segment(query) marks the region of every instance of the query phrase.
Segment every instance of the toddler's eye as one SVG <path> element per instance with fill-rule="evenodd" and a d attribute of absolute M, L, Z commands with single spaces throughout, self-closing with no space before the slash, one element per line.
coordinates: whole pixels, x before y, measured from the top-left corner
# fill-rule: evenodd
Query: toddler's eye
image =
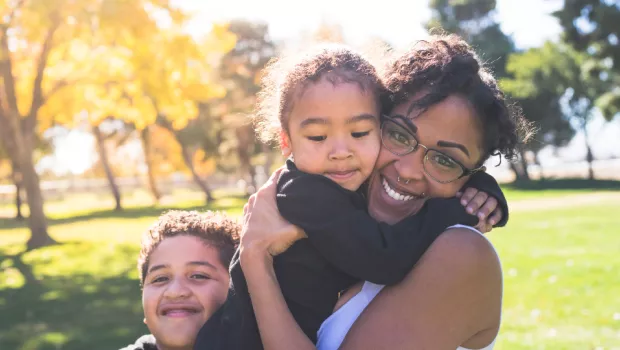
<path fill-rule="evenodd" d="M 365 136 L 369 135 L 370 131 L 367 131 L 363 132 L 353 132 L 351 135 L 355 138 L 361 138 Z"/>
<path fill-rule="evenodd" d="M 307 138 L 312 141 L 319 142 L 324 141 L 326 138 L 326 136 L 308 136 Z"/>

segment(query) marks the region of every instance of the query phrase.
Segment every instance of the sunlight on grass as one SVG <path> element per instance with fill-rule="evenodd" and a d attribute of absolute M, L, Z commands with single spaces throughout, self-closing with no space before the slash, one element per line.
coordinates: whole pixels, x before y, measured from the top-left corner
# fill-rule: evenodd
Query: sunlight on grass
<path fill-rule="evenodd" d="M 498 349 L 540 348 L 551 349 L 607 349 L 620 347 L 620 273 L 620 245 L 618 207 L 609 205 L 595 205 L 540 212 L 515 212 L 509 226 L 494 233 L 490 237 L 497 249 L 502 260 L 505 285 L 503 323 L 498 345 Z"/>
<path fill-rule="evenodd" d="M 0 315 L 0 349 L 28 350 L 33 349 L 119 349 L 148 331 L 142 323 L 142 312 L 136 262 L 141 234 L 161 212 L 172 208 L 205 210 L 199 203 L 187 201 L 159 207 L 137 206 L 118 213 L 112 211 L 81 208 L 81 212 L 57 211 L 50 221 L 50 233 L 60 244 L 24 253 L 24 244 L 29 232 L 22 224 L 0 229 Z M 504 300 L 503 323 L 496 349 L 620 349 L 620 244 L 618 206 L 609 201 L 598 203 L 574 203 L 573 207 L 541 210 L 521 210 L 513 212 L 508 228 L 495 230 L 489 237 L 496 247 L 502 261 L 504 273 Z M 245 199 L 238 196 L 218 199 L 209 209 L 226 211 L 232 215 L 240 215 Z M 507 190 L 509 200 L 525 199 L 531 201 L 533 191 Z M 560 196 L 582 193 L 578 191 L 553 191 Z"/>

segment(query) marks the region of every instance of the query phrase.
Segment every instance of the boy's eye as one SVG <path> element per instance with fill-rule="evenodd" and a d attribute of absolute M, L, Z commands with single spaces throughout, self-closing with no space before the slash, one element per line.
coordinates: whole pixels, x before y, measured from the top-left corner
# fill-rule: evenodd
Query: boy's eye
<path fill-rule="evenodd" d="M 166 282 L 169 279 L 165 276 L 159 276 L 151 280 L 151 283 L 155 283 L 154 284 Z"/>
<path fill-rule="evenodd" d="M 354 132 L 350 134 L 355 138 L 361 138 L 365 136 L 369 135 L 370 131 L 369 129 L 369 131 L 361 132 Z"/>
<path fill-rule="evenodd" d="M 308 136 L 307 138 L 312 141 L 318 142 L 323 141 L 326 139 L 326 136 Z"/>
<path fill-rule="evenodd" d="M 192 279 L 205 280 L 211 279 L 208 275 L 202 274 L 195 273 L 197 274 L 193 274 L 189 277 Z"/>

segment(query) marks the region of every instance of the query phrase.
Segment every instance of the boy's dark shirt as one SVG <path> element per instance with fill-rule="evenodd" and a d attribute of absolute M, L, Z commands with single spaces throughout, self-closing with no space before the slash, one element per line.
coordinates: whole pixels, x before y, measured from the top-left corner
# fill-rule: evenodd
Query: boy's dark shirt
<path fill-rule="evenodd" d="M 394 225 L 376 222 L 367 212 L 365 199 L 360 193 L 347 190 L 324 176 L 304 173 L 298 170 L 290 159 L 277 184 L 277 205 L 282 216 L 288 221 L 304 229 L 308 238 L 297 241 L 288 250 L 274 258 L 274 269 L 283 295 L 292 314 L 305 334 L 315 343 L 318 329 L 324 320 L 332 313 L 340 292 L 362 280 L 385 285 L 395 284 L 402 280 L 438 236 L 448 227 L 458 223 L 474 226 L 479 220 L 474 216 L 467 214 L 458 199 L 429 199 L 418 214 L 409 217 Z M 225 305 L 201 328 L 194 349 L 263 349 L 245 279 L 239 263 L 238 250 L 231 264 L 231 288 Z M 477 181 L 475 187 L 497 198 L 506 218 L 507 204 L 496 182 L 490 175 Z M 506 224 L 504 219 L 498 225 Z"/>
<path fill-rule="evenodd" d="M 139 338 L 135 343 L 121 349 L 119 350 L 158 350 L 154 336 L 149 334 L 150 335 L 145 335 Z"/>

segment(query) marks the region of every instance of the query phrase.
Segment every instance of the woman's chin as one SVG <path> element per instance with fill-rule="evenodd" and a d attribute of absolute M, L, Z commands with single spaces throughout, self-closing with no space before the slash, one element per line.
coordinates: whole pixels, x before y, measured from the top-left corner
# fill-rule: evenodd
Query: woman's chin
<path fill-rule="evenodd" d="M 368 210 L 371 216 L 378 221 L 390 224 L 394 224 L 408 217 L 417 213 L 423 206 L 427 198 L 417 198 L 406 200 L 395 199 L 387 193 L 381 184 L 381 176 L 374 176 L 369 187 L 368 198 Z"/>

